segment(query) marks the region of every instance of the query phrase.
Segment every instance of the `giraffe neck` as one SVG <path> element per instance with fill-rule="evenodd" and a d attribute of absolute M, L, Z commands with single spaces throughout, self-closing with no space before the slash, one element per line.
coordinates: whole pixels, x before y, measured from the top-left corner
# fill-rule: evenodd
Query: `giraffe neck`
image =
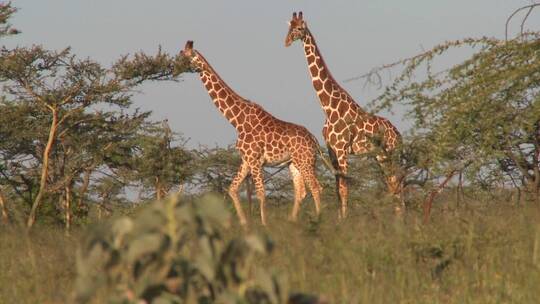
<path fill-rule="evenodd" d="M 314 37 L 310 31 L 306 28 L 306 34 L 303 40 L 304 46 L 304 50 L 312 80 L 312 83 L 316 91 L 325 114 L 329 117 L 332 111 L 336 110 L 341 102 L 349 103 L 350 106 L 358 112 L 365 113 L 349 94 L 337 82 L 331 74 L 315 41 Z"/>
<path fill-rule="evenodd" d="M 237 117 L 242 108 L 246 106 L 247 102 L 232 89 L 223 80 L 201 54 L 197 52 L 197 54 L 202 66 L 199 75 L 201 80 L 208 92 L 215 105 L 227 120 L 238 130 L 239 125 L 237 121 Z"/>

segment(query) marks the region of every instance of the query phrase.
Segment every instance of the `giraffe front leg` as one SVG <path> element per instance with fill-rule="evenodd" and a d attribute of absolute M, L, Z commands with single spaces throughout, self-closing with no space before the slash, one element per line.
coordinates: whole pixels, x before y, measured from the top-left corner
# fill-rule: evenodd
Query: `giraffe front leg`
<path fill-rule="evenodd" d="M 341 203 L 341 207 L 338 213 L 338 218 L 342 219 L 346 218 L 348 209 L 348 182 L 344 176 L 347 175 L 348 170 L 347 155 L 344 150 L 341 154 L 337 154 L 337 158 L 339 167 L 339 172 L 345 175 L 337 177 L 338 185 L 338 191 Z"/>
<path fill-rule="evenodd" d="M 262 225 L 266 226 L 267 222 L 266 223 L 265 206 L 265 195 L 264 182 L 262 170 L 262 165 L 261 163 L 257 163 L 251 167 L 251 171 L 254 183 L 255 184 L 256 194 L 260 204 L 260 213 Z"/>
<path fill-rule="evenodd" d="M 404 202 L 402 198 L 402 182 L 398 174 L 399 170 L 397 170 L 398 167 L 393 163 L 391 159 L 388 159 L 386 152 L 380 154 L 376 157 L 379 164 L 383 172 L 387 188 L 390 195 L 396 200 L 395 213 L 400 215 L 404 209 Z"/>
<path fill-rule="evenodd" d="M 293 181 L 295 199 L 293 208 L 290 216 L 290 220 L 294 222 L 297 221 L 298 214 L 301 202 L 305 198 L 306 194 L 305 183 L 301 173 L 295 165 L 292 162 L 289 166 L 291 177 Z"/>
<path fill-rule="evenodd" d="M 248 163 L 244 161 L 241 165 L 229 188 L 229 195 L 233 201 L 234 206 L 241 225 L 244 226 L 247 224 L 247 221 L 241 205 L 240 200 L 238 196 L 238 190 L 241 184 L 249 172 L 249 168 Z"/>
<path fill-rule="evenodd" d="M 335 170 L 339 172 L 339 166 L 337 156 L 331 145 L 327 143 L 327 148 L 328 152 L 332 165 L 333 166 Z M 335 177 L 336 187 L 336 194 L 338 198 L 339 201 L 341 201 L 341 198 L 339 188 L 339 176 L 336 175 Z M 340 211 L 338 206 L 338 215 L 340 215 Z"/>
<path fill-rule="evenodd" d="M 397 202 L 395 208 L 395 210 L 396 214 L 400 214 L 404 211 L 405 207 L 403 196 L 402 185 L 397 175 L 393 174 L 394 175 L 390 175 L 387 179 L 387 183 L 389 186 L 389 190 L 392 195 L 396 200 Z"/>

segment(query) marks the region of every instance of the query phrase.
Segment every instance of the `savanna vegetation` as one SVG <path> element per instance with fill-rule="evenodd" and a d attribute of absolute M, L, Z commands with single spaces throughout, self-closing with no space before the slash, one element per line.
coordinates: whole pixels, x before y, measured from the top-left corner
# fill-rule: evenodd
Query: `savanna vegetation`
<path fill-rule="evenodd" d="M 371 156 L 353 159 L 350 168 L 351 210 L 349 217 L 338 222 L 334 178 L 320 162 L 319 177 L 324 187 L 322 217 L 316 218 L 309 198 L 304 204 L 298 224 L 287 221 L 292 201 L 292 186 L 287 173 L 277 168 L 267 170 L 269 228 L 259 226 L 248 186 L 244 199 L 252 219 L 248 230 L 239 227 L 226 193 L 240 160 L 232 147 L 189 147 L 181 133 L 172 131 L 166 121 L 152 121 L 149 112 L 142 112 L 132 107 L 131 99 L 141 84 L 150 81 L 179 81 L 186 69 L 182 56 L 163 53 L 122 56 L 110 67 L 76 55 L 69 48 L 51 51 L 39 46 L 0 49 L 0 81 L 3 89 L 0 104 L 0 303 L 394 303 L 536 303 L 540 297 L 540 36 L 540 31 L 526 30 L 525 21 L 538 4 L 518 9 L 507 21 L 521 23 L 520 34 L 502 39 L 482 37 L 445 42 L 425 52 L 375 69 L 356 78 L 381 85 L 383 93 L 370 104 L 374 111 L 403 107 L 413 126 L 405 134 L 399 155 L 405 186 L 402 196 L 408 209 L 401 217 L 393 214 L 393 197 L 386 196 L 380 168 Z M 0 40 L 21 33 L 8 22 L 17 9 L 10 3 L 0 4 Z M 449 67 L 439 62 L 457 48 L 468 49 L 470 57 Z M 393 73 L 389 83 L 380 75 L 389 68 Z"/>

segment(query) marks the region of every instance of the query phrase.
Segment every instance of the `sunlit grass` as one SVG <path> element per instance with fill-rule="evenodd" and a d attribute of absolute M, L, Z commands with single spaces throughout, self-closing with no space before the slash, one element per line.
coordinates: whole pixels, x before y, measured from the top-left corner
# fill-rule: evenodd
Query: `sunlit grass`
<path fill-rule="evenodd" d="M 431 223 L 423 226 L 419 211 L 411 210 L 402 218 L 394 216 L 390 205 L 376 202 L 352 204 L 350 216 L 338 224 L 335 206 L 326 206 L 321 220 L 314 219 L 312 201 L 306 200 L 299 223 L 286 222 L 291 205 L 268 205 L 270 228 L 262 228 L 258 223 L 258 212 L 252 213 L 250 229 L 268 233 L 276 243 L 272 256 L 261 258 L 260 265 L 287 275 L 291 290 L 320 294 L 331 303 L 536 303 L 540 297 L 540 214 L 537 206 L 519 206 L 494 202 L 462 204 L 459 209 L 435 207 Z M 39 226 L 28 236 L 20 229 L 2 227 L 0 231 L 0 303 L 63 303 L 69 300 L 75 276 L 75 252 L 78 236 L 76 231 L 67 237 L 62 230 Z M 243 232 L 236 225 L 225 234 L 233 236 Z"/>
<path fill-rule="evenodd" d="M 23 229 L 1 226 L 0 231 L 0 303 L 66 303 L 71 292 L 75 275 L 75 266 L 76 234 L 66 236 L 63 230 L 47 227 L 37 227 L 29 236 Z"/>

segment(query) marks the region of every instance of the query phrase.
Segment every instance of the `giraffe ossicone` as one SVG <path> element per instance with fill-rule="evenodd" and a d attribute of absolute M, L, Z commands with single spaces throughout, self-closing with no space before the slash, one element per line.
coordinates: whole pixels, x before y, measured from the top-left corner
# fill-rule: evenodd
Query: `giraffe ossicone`
<path fill-rule="evenodd" d="M 286 47 L 290 46 L 293 42 L 298 40 L 302 41 L 313 86 L 319 98 L 321 106 L 326 116 L 326 120 L 322 132 L 335 168 L 344 175 L 340 176 L 336 175 L 337 192 L 341 202 L 341 207 L 339 213 L 339 217 L 345 217 L 347 213 L 348 189 L 347 180 L 342 176 L 347 174 L 348 168 L 347 158 L 349 154 L 363 154 L 373 151 L 377 148 L 375 142 L 379 139 L 379 149 L 377 153 L 377 160 L 385 173 L 385 180 L 389 192 L 397 197 L 402 192 L 402 174 L 393 154 L 396 150 L 397 145 L 401 142 L 401 135 L 395 126 L 387 119 L 364 111 L 344 89 L 339 85 L 330 72 L 315 41 L 314 37 L 308 28 L 301 12 L 294 12 L 289 23 L 289 27 L 285 42 Z M 402 209 L 401 203 L 396 206 L 396 212 Z"/>
<path fill-rule="evenodd" d="M 236 147 L 241 156 L 242 163 L 229 188 L 229 194 L 232 200 L 241 224 L 246 226 L 247 220 L 242 208 L 238 194 L 239 187 L 249 173 L 252 175 L 260 207 L 261 223 L 266 226 L 265 203 L 265 193 L 262 167 L 266 164 L 275 164 L 288 162 L 295 193 L 295 200 L 291 215 L 291 220 L 296 220 L 301 202 L 306 196 L 306 184 L 311 192 L 314 200 L 317 216 L 320 212 L 320 197 L 321 187 L 316 177 L 315 164 L 319 147 L 317 140 L 305 127 L 277 119 L 257 104 L 241 97 L 226 84 L 207 61 L 197 50 L 193 49 L 193 41 L 188 41 L 180 54 L 189 65 L 189 71 L 197 73 L 217 108 L 233 126 L 237 132 L 237 138 Z"/>

